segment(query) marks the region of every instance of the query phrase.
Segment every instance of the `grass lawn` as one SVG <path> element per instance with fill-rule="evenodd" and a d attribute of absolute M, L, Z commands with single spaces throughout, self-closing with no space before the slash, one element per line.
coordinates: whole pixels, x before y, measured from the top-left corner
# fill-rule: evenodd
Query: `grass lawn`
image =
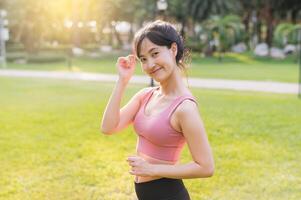
<path fill-rule="evenodd" d="M 277 60 L 269 58 L 263 58 L 255 57 L 250 53 L 238 54 L 228 53 L 223 60 L 223 62 L 219 62 L 217 57 L 206 58 L 202 58 L 196 54 L 193 54 L 192 59 L 191 67 L 188 73 L 190 77 L 207 78 L 237 79 L 248 80 L 276 81 L 285 82 L 298 82 L 298 64 L 295 57 L 290 56 L 284 60 Z M 101 73 L 116 73 L 115 63 L 118 55 L 107 55 L 97 59 L 85 58 L 74 58 L 72 62 L 72 71 L 96 72 Z M 8 63 L 8 68 L 15 69 L 51 70 L 60 71 L 65 71 L 69 70 L 66 62 L 27 64 L 18 64 L 12 62 Z M 136 74 L 142 75 L 143 73 L 140 66 L 137 64 Z"/>
<path fill-rule="evenodd" d="M 104 83 L 31 79 L 0 78 L 0 199 L 10 200 L 20 199 L 25 200 L 56 199 L 134 200 L 135 196 L 133 184 L 133 178 L 128 172 L 129 168 L 126 161 L 126 157 L 135 153 L 136 137 L 131 127 L 114 136 L 107 136 L 100 134 L 99 127 L 101 116 L 114 84 Z M 193 200 L 285 200 L 301 200 L 301 101 L 292 95 L 283 95 L 263 93 L 192 89 L 199 103 L 201 115 L 205 123 L 210 142 L 214 153 L 216 169 L 213 178 L 203 179 L 184 180 Z M 123 104 L 142 86 L 138 85 L 129 85 Z M 186 146 L 181 158 L 182 163 L 190 161 L 189 151 Z"/>

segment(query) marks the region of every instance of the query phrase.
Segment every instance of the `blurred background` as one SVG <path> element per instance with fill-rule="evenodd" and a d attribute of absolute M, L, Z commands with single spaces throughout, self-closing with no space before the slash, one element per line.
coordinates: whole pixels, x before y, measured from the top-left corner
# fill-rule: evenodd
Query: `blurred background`
<path fill-rule="evenodd" d="M 51 1 L 43 0 L 1 0 L 0 4 L 1 52 L 7 62 L 2 61 L 2 67 L 19 67 L 15 64 L 55 62 L 66 61 L 67 67 L 72 67 L 72 57 L 82 57 L 96 59 L 111 52 L 130 51 L 133 34 L 146 23 L 158 19 L 166 20 L 175 24 L 178 30 L 185 39 L 187 47 L 199 56 L 207 58 L 216 55 L 220 62 L 227 52 L 244 53 L 256 56 L 271 57 L 277 59 L 284 59 L 289 55 L 295 55 L 294 61 L 298 62 L 298 53 L 300 48 L 301 34 L 300 24 L 301 16 L 300 10 L 301 2 L 297 0 L 229 0 L 225 1 L 219 0 L 189 0 L 185 1 L 177 0 L 55 0 Z"/>
<path fill-rule="evenodd" d="M 131 53 L 131 42 L 136 31 L 148 22 L 160 19 L 172 22 L 183 37 L 187 46 L 191 51 L 191 63 L 188 73 L 190 88 L 197 100 L 200 111 L 215 158 L 215 175 L 208 179 L 189 179 L 183 180 L 193 200 L 301 200 L 301 102 L 297 95 L 299 86 L 299 98 L 301 89 L 301 0 L 0 0 L 0 187 L 0 200 L 39 200 L 43 199 L 64 200 L 136 200 L 133 184 L 133 177 L 128 173 L 129 167 L 126 161 L 127 156 L 135 154 L 136 136 L 131 126 L 114 136 L 107 137 L 100 133 L 100 123 L 105 107 L 113 89 L 117 73 L 115 65 L 118 56 L 123 56 Z M 129 84 L 122 100 L 122 106 L 138 91 L 150 83 L 147 77 L 139 77 L 146 82 L 138 84 Z M 181 157 L 181 164 L 193 160 L 186 145 Z M 136 67 L 135 75 L 144 75 L 140 67 Z M 200 89 L 193 82 L 205 83 Z M 111 82 L 103 82 L 108 76 Z M 96 77 L 101 77 L 99 81 L 94 81 Z M 211 87 L 204 87 L 208 83 Z"/>

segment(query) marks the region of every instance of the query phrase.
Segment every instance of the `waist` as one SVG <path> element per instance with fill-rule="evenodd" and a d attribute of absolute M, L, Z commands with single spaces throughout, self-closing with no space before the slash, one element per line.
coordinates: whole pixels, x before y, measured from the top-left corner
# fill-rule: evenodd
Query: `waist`
<path fill-rule="evenodd" d="M 166 161 L 173 163 L 175 163 L 178 161 L 179 157 L 184 145 L 184 143 L 181 143 L 177 145 L 171 146 L 160 146 L 153 143 L 145 138 L 141 136 L 139 136 L 137 146 L 137 152 L 140 152 L 153 158 L 161 160 Z"/>
<path fill-rule="evenodd" d="M 166 187 L 173 187 L 174 189 L 174 186 L 180 186 L 180 187 L 184 186 L 184 184 L 182 180 L 183 179 L 179 179 L 163 178 L 158 178 L 160 179 L 153 180 L 148 182 L 138 183 L 135 182 L 135 185 L 139 187 L 149 187 L 157 185 L 164 185 Z M 172 189 L 170 188 L 165 188 L 168 189 Z"/>
<path fill-rule="evenodd" d="M 145 159 L 148 163 L 155 164 L 157 164 L 172 165 L 176 164 L 176 163 L 168 161 L 157 159 L 149 156 L 141 152 L 137 152 L 137 155 Z M 144 177 L 140 176 L 136 176 L 135 178 L 135 182 L 138 183 L 148 182 L 151 181 L 156 180 L 164 177 L 152 176 Z"/>

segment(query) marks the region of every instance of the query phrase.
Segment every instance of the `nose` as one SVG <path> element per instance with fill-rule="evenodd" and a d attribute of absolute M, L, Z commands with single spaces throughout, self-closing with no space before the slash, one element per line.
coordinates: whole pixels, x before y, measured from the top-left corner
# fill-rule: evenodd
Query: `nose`
<path fill-rule="evenodd" d="M 154 68 L 155 64 L 153 60 L 151 59 L 150 58 L 147 62 L 147 69 L 149 70 L 153 68 Z"/>

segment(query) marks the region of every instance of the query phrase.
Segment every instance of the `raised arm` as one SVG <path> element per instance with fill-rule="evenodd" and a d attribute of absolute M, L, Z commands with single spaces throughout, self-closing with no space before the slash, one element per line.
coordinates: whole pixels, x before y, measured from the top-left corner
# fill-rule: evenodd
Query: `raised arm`
<path fill-rule="evenodd" d="M 116 65 L 118 69 L 119 74 L 119 78 L 114 88 L 104 112 L 101 125 L 101 132 L 105 134 L 112 134 L 118 132 L 126 127 L 132 122 L 135 115 L 140 106 L 140 99 L 146 89 L 141 90 L 135 95 L 132 98 L 121 110 L 120 107 L 121 100 L 127 85 L 129 81 L 133 74 L 135 67 L 135 59 L 133 55 L 126 57 L 119 57 Z"/>
<path fill-rule="evenodd" d="M 141 100 L 145 94 L 148 90 L 148 88 L 145 88 L 136 93 L 127 104 L 120 109 L 120 104 L 123 92 L 124 92 L 124 87 L 121 83 L 117 82 L 104 113 L 101 126 L 101 132 L 105 134 L 113 134 L 118 132 L 127 127 L 127 126 L 133 122 L 134 118 L 140 107 Z"/>

